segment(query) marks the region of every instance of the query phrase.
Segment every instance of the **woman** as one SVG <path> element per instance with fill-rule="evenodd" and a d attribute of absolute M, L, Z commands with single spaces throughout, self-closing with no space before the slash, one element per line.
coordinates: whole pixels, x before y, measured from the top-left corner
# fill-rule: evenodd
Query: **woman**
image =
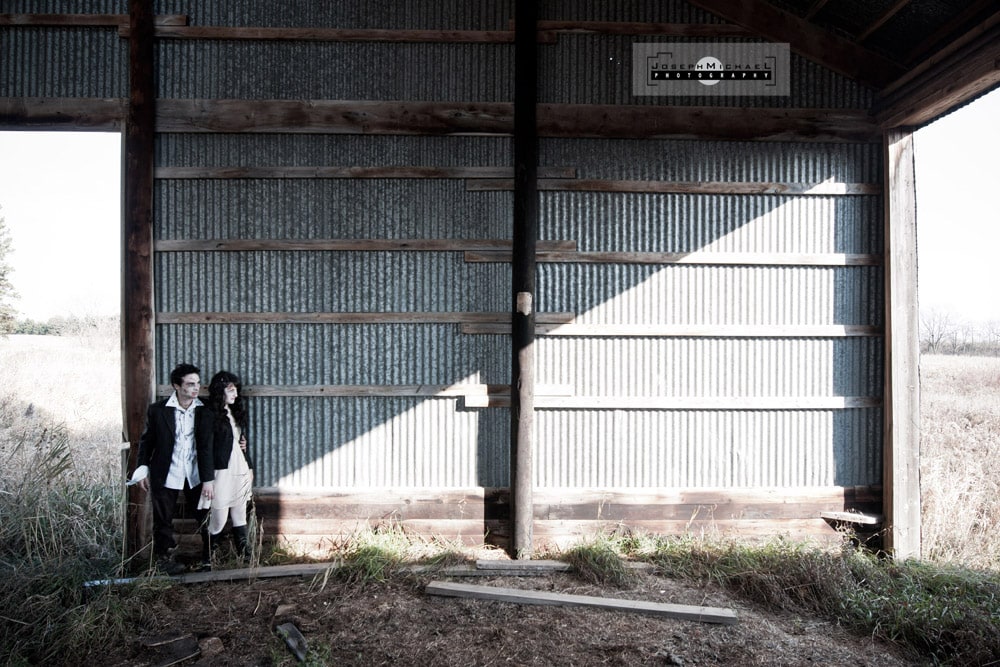
<path fill-rule="evenodd" d="M 205 405 L 197 409 L 195 415 L 195 434 L 200 474 L 203 486 L 200 507 L 210 509 L 208 547 L 202 555 L 203 565 L 210 567 L 212 550 L 218 546 L 220 535 L 228 519 L 232 518 L 232 531 L 240 557 L 249 559 L 247 523 L 247 504 L 251 497 L 253 477 L 253 463 L 247 447 L 248 410 L 242 396 L 239 378 L 230 372 L 220 371 L 212 377 L 209 386 L 209 397 Z"/>

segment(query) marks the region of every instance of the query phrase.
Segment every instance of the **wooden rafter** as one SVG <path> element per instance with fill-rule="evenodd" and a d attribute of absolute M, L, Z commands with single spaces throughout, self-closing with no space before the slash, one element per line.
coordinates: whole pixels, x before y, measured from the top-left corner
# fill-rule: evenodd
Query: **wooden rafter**
<path fill-rule="evenodd" d="M 970 32 L 969 25 L 973 26 L 971 30 L 995 22 L 1000 11 L 981 21 L 976 21 L 976 17 L 987 8 L 995 6 L 995 0 L 979 0 L 969 6 L 951 20 L 945 23 L 909 51 L 904 58 L 904 62 L 909 64 L 926 58 L 931 48 L 938 45 L 957 33 L 961 33 L 959 39 Z"/>
<path fill-rule="evenodd" d="M 805 18 L 808 20 L 811 19 L 827 4 L 828 0 L 814 0 L 814 1 L 805 14 Z"/>
<path fill-rule="evenodd" d="M 866 29 L 859 33 L 855 40 L 859 43 L 862 43 L 870 36 L 879 29 L 901 10 L 910 3 L 910 0 L 898 0 L 872 22 Z"/>
<path fill-rule="evenodd" d="M 903 73 L 902 68 L 886 58 L 849 40 L 822 29 L 805 19 L 780 9 L 762 0 L 690 0 L 691 3 L 732 23 L 743 26 L 768 39 L 778 42 L 788 42 L 793 51 L 824 66 L 875 88 L 880 88 Z"/>

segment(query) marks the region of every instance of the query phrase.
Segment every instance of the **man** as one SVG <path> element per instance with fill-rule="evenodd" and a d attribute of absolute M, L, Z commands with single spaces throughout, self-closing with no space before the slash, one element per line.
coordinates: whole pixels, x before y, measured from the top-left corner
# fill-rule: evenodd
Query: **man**
<path fill-rule="evenodd" d="M 201 488 L 194 435 L 195 409 L 203 404 L 198 397 L 200 389 L 200 370 L 195 366 L 183 362 L 170 373 L 170 381 L 174 391 L 170 397 L 151 404 L 147 411 L 145 429 L 140 438 L 136 472 L 132 475 L 142 490 L 149 492 L 152 506 L 153 524 L 153 552 L 157 568 L 170 575 L 178 574 L 186 568 L 170 558 L 170 551 L 177 546 L 173 534 L 173 521 L 179 492 L 184 492 L 186 506 L 198 522 L 203 544 L 203 562 L 208 551 L 208 538 L 205 523 L 206 511 L 197 509 Z"/>

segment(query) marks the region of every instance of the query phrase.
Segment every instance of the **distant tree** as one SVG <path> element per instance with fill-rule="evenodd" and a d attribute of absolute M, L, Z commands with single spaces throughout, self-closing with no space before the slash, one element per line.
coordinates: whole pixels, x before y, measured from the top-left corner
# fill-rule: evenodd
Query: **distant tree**
<path fill-rule="evenodd" d="M 6 335 L 14 330 L 16 323 L 16 310 L 12 302 L 18 297 L 11 281 L 12 268 L 8 261 L 8 257 L 12 250 L 12 241 L 4 218 L 0 215 L 0 335 Z"/>
<path fill-rule="evenodd" d="M 921 313 L 920 320 L 920 339 L 921 347 L 925 352 L 936 353 L 941 352 L 944 343 L 950 341 L 954 342 L 958 329 L 950 314 L 936 309 Z"/>

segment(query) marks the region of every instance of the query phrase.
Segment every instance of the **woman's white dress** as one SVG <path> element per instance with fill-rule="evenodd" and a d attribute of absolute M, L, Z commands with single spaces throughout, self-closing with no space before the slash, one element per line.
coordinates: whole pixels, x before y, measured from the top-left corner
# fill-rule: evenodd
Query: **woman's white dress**
<path fill-rule="evenodd" d="M 246 504 L 251 499 L 252 483 L 250 470 L 245 457 L 239 446 L 241 431 L 227 408 L 227 413 L 233 433 L 233 446 L 227 468 L 220 470 L 215 470 L 214 496 L 211 502 L 211 509 L 220 509 L 234 507 L 242 503 Z"/>

